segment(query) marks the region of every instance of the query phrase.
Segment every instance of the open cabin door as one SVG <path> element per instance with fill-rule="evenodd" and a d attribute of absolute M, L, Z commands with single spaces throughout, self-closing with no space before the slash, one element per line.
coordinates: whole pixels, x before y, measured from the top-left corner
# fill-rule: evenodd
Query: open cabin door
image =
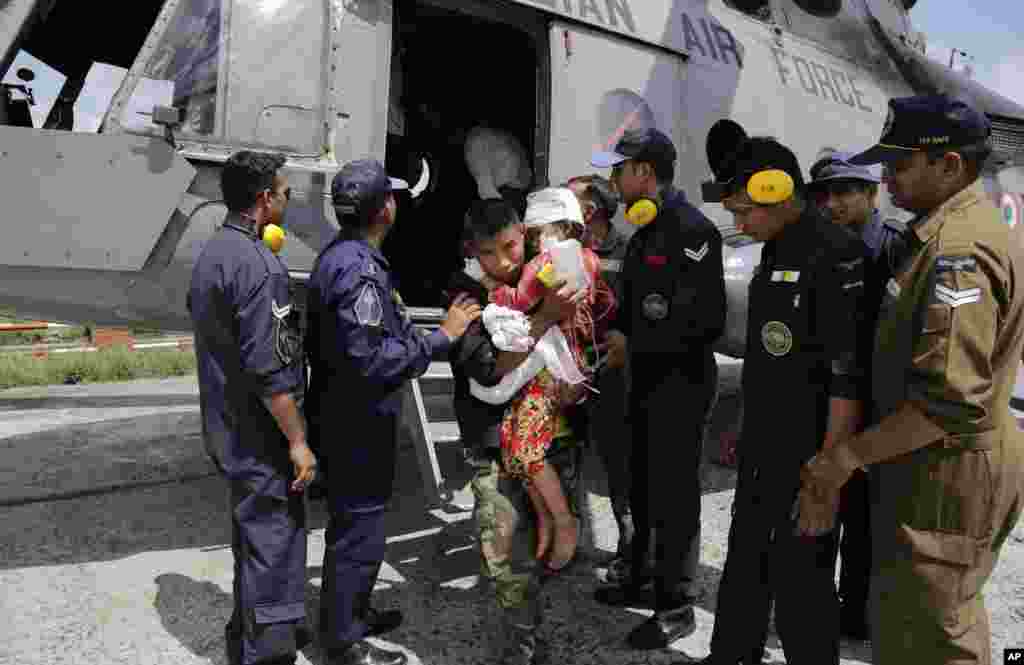
<path fill-rule="evenodd" d="M 688 138 L 684 128 L 685 117 L 681 107 L 686 69 L 684 55 L 621 38 L 610 33 L 555 20 L 550 26 L 551 80 L 551 110 L 549 171 L 551 185 L 559 185 L 572 176 L 595 172 L 590 162 L 593 151 L 612 149 L 623 131 L 653 126 L 671 137 L 682 159 Z"/>

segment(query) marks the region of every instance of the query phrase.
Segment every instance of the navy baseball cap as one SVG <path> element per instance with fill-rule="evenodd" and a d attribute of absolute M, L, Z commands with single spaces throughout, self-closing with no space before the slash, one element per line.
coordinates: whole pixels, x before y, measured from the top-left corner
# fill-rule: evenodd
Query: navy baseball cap
<path fill-rule="evenodd" d="M 861 165 L 856 165 L 849 163 L 853 153 L 842 151 L 834 151 L 817 161 L 810 170 L 811 180 L 810 186 L 834 180 L 855 180 L 877 184 L 881 182 L 881 177 L 878 168 Z"/>
<path fill-rule="evenodd" d="M 868 150 L 851 158 L 850 163 L 856 165 L 874 164 L 891 161 L 915 152 L 938 149 L 961 147 L 987 140 L 991 134 L 991 124 L 986 116 L 965 102 L 945 95 L 929 95 L 890 99 L 888 116 L 878 143 Z"/>
<path fill-rule="evenodd" d="M 802 191 L 806 186 L 797 158 L 791 150 L 774 139 L 766 137 L 742 138 L 734 151 L 716 162 L 715 181 L 704 183 L 702 188 L 704 201 L 711 203 L 721 202 L 737 191 L 746 188 L 748 182 L 755 173 L 770 170 L 779 170 L 785 172 L 792 178 L 795 190 Z"/>
<path fill-rule="evenodd" d="M 656 169 L 673 166 L 677 158 L 677 152 L 670 138 L 660 131 L 654 128 L 626 131 L 619 140 L 612 151 L 603 151 L 594 153 L 591 162 L 592 166 L 599 168 L 609 168 L 631 159 L 654 164 Z"/>
<path fill-rule="evenodd" d="M 397 190 L 405 190 L 410 187 L 406 181 L 389 177 L 379 161 L 371 159 L 350 161 L 333 178 L 331 190 L 332 202 L 340 214 L 347 215 L 373 214 L 383 206 L 387 194 Z"/>

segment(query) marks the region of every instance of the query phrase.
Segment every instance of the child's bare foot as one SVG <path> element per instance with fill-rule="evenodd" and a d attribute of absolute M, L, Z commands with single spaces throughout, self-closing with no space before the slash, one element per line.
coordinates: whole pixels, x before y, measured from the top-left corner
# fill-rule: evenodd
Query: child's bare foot
<path fill-rule="evenodd" d="M 535 556 L 538 560 L 542 559 L 548 551 L 551 545 L 555 529 L 554 523 L 550 514 L 547 510 L 537 510 L 537 548 Z"/>
<path fill-rule="evenodd" d="M 576 518 L 572 514 L 568 516 L 555 518 L 554 533 L 554 542 L 552 550 L 552 555 L 548 563 L 548 568 L 554 572 L 558 572 L 569 564 L 573 559 L 576 553 L 578 532 Z"/>

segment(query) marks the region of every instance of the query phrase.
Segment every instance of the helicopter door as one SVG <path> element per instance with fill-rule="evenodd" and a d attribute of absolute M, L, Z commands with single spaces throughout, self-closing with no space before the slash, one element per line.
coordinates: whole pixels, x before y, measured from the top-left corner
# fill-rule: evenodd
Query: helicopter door
<path fill-rule="evenodd" d="M 552 184 L 564 183 L 570 177 L 594 171 L 589 162 L 595 150 L 611 150 L 624 131 L 654 126 L 670 136 L 681 154 L 688 138 L 677 120 L 679 101 L 682 97 L 686 71 L 683 58 L 668 51 L 621 39 L 611 34 L 557 21 L 550 27 L 551 77 L 551 142 L 549 171 Z"/>

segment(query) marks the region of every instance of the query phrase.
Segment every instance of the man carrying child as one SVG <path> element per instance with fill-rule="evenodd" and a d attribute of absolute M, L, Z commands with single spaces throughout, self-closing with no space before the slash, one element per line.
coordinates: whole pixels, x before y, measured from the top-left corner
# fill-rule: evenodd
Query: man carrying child
<path fill-rule="evenodd" d="M 512 405 L 506 402 L 490 403 L 473 396 L 481 388 L 494 388 L 527 361 L 535 350 L 501 351 L 481 320 L 477 320 L 449 353 L 455 379 L 455 407 L 468 461 L 476 470 L 472 483 L 482 556 L 483 576 L 493 584 L 503 616 L 502 662 L 511 665 L 536 663 L 536 632 L 541 620 L 540 589 L 546 567 L 558 568 L 538 555 L 538 535 L 527 482 L 506 470 L 502 449 L 502 425 Z M 515 209 L 501 200 L 476 201 L 467 215 L 464 238 L 465 255 L 471 259 L 466 271 L 453 276 L 448 295 L 467 294 L 481 302 L 489 302 L 491 291 L 520 287 L 526 249 L 526 230 Z M 542 466 L 552 472 L 569 511 L 575 516 L 578 504 L 578 473 L 582 457 L 581 426 L 574 426 L 575 403 L 585 388 L 563 389 L 558 409 L 559 423 L 543 453 Z M 575 292 L 562 281 L 553 282 L 527 316 L 528 336 L 537 341 L 562 322 L 576 320 L 578 307 L 590 289 Z"/>

